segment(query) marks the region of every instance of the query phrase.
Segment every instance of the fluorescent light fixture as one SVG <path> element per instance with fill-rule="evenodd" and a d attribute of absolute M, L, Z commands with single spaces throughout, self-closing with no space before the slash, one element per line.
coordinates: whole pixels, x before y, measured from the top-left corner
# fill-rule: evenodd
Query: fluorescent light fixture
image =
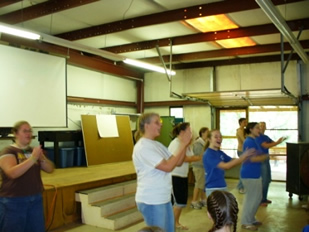
<path fill-rule="evenodd" d="M 162 73 L 167 73 L 169 75 L 176 75 L 176 73 L 175 71 L 165 70 L 164 68 L 147 63 L 131 59 L 126 58 L 123 62 L 131 65 L 139 67 L 150 70 Z"/>
<path fill-rule="evenodd" d="M 19 29 L 14 28 L 10 26 L 6 26 L 0 25 L 0 32 L 12 35 L 29 39 L 34 40 L 38 40 L 42 37 L 39 34 L 33 33 L 25 30 Z"/>
<path fill-rule="evenodd" d="M 33 39 L 38 39 L 45 42 L 64 47 L 77 50 L 83 52 L 85 52 L 103 57 L 104 58 L 114 61 L 121 61 L 125 59 L 126 57 L 96 48 L 84 45 L 57 37 L 42 33 L 38 33 L 32 32 L 29 30 L 24 30 L 16 26 L 11 25 L 2 23 L 0 23 L 0 32 L 6 33 L 14 35 L 21 37 Z M 28 37 L 25 36 L 30 36 Z"/>
<path fill-rule="evenodd" d="M 218 40 L 214 41 L 222 46 L 222 47 L 227 48 L 248 47 L 246 46 L 255 46 L 256 44 L 251 38 L 247 37 L 244 37 L 240 38 L 230 39 Z"/>
<path fill-rule="evenodd" d="M 272 3 L 270 0 L 256 0 L 257 3 L 260 7 L 273 23 L 285 38 L 290 44 L 303 61 L 304 63 L 308 63 L 309 61 L 308 57 L 306 53 L 299 42 L 294 35 L 284 19 L 280 13 Z"/>
<path fill-rule="evenodd" d="M 237 25 L 233 22 L 224 14 L 218 14 L 220 15 L 216 15 L 201 17 L 185 20 L 186 22 L 195 28 L 205 33 L 205 32 L 218 31 L 222 30 L 233 29 L 238 28 L 238 25 Z"/>

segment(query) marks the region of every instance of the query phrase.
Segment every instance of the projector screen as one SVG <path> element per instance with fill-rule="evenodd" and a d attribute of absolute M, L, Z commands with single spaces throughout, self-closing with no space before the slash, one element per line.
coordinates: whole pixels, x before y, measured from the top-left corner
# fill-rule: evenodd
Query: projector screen
<path fill-rule="evenodd" d="M 62 58 L 40 53 L 25 50 L 4 45 L 0 45 L 0 122 L 0 127 L 12 127 L 15 122 L 22 120 L 28 121 L 32 127 L 67 127 L 66 89 L 66 59 Z"/>

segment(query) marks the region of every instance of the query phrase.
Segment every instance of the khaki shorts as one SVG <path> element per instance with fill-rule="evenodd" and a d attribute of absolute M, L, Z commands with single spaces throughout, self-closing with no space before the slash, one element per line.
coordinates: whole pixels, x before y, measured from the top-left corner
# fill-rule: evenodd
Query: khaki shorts
<path fill-rule="evenodd" d="M 203 190 L 205 189 L 205 172 L 204 168 L 199 168 L 193 167 L 193 171 L 195 179 L 195 188 L 197 188 Z"/>

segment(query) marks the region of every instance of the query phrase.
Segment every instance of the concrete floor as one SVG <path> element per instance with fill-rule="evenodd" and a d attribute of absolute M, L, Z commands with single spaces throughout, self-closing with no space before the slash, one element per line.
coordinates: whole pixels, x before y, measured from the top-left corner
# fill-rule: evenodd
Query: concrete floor
<path fill-rule="evenodd" d="M 270 187 L 269 198 L 274 202 L 267 207 L 260 207 L 257 214 L 257 219 L 264 224 L 259 228 L 258 232 L 301 232 L 303 227 L 309 223 L 309 212 L 301 206 L 308 205 L 308 198 L 305 196 L 303 201 L 299 201 L 298 196 L 294 195 L 290 200 L 286 191 L 286 186 L 285 182 L 272 182 Z M 190 231 L 196 232 L 199 231 L 208 231 L 211 227 L 211 221 L 208 219 L 205 208 L 201 210 L 194 210 L 187 206 L 183 211 L 180 220 L 182 224 L 188 226 Z M 111 230 L 104 229 L 86 225 L 80 223 L 76 223 L 51 231 L 56 232 L 111 232 Z M 239 214 L 239 221 L 242 211 L 242 204 L 244 195 L 237 193 L 236 186 L 239 180 L 233 179 L 227 179 L 229 191 L 234 194 L 238 201 L 240 211 Z M 144 222 L 142 222 L 127 228 L 117 231 L 120 232 L 136 232 L 141 228 L 145 226 Z M 241 229 L 240 223 L 237 224 L 237 232 L 244 232 L 249 230 Z M 192 187 L 190 187 L 190 198 L 192 195 Z M 192 201 L 189 198 L 188 202 Z"/>

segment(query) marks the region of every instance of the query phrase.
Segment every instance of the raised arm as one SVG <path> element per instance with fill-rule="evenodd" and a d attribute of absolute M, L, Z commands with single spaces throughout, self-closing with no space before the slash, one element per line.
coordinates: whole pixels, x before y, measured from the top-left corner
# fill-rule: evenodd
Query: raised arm
<path fill-rule="evenodd" d="M 268 142 L 263 142 L 261 145 L 262 147 L 266 149 L 276 146 L 285 140 L 285 139 L 286 138 L 282 137 L 280 138 L 276 141 Z"/>
<path fill-rule="evenodd" d="M 220 162 L 217 167 L 223 169 L 223 170 L 227 170 L 242 163 L 242 162 L 255 154 L 255 150 L 253 149 L 249 149 L 245 151 L 240 157 L 236 159 L 232 159 L 231 161 L 227 162 Z"/>
<path fill-rule="evenodd" d="M 3 156 L 0 160 L 0 166 L 1 168 L 9 178 L 14 179 L 15 179 L 21 176 L 27 171 L 36 163 L 39 158 L 42 151 L 40 147 L 34 147 L 30 158 L 19 164 L 18 165 L 15 156 L 13 155 L 8 154 Z"/>
<path fill-rule="evenodd" d="M 186 150 L 188 145 L 190 144 L 192 136 L 192 132 L 190 128 L 188 128 L 188 129 L 180 133 L 179 137 L 180 141 L 180 144 L 176 151 L 171 157 L 170 159 L 166 160 L 163 159 L 156 167 L 158 169 L 166 172 L 170 172 L 177 166 L 181 166 L 183 163 L 186 156 Z"/>
<path fill-rule="evenodd" d="M 52 173 L 54 170 L 54 166 L 53 162 L 51 162 L 48 158 L 47 160 L 46 156 L 42 153 L 40 156 L 39 160 L 41 167 L 42 170 L 48 173 Z"/>

